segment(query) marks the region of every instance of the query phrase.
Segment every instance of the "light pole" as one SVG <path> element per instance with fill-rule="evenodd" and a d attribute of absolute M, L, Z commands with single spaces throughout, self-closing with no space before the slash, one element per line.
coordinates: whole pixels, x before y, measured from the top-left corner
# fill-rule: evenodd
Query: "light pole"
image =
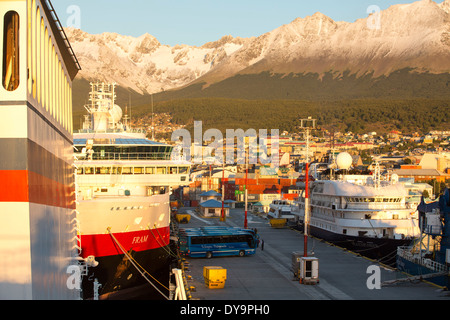
<path fill-rule="evenodd" d="M 224 221 L 226 220 L 226 216 L 224 210 L 224 188 L 225 190 L 224 181 L 224 174 L 225 166 L 223 162 L 222 180 L 222 208 L 220 221 Z"/>
<path fill-rule="evenodd" d="M 245 208 L 244 225 L 245 230 L 248 226 L 247 218 L 247 214 L 248 200 L 247 201 L 248 195 L 247 185 L 248 167 L 248 161 L 246 164 L 245 187 L 244 185 L 245 191 Z"/>
<path fill-rule="evenodd" d="M 309 148 L 310 130 L 315 129 L 316 123 L 316 119 L 312 119 L 312 117 L 308 117 L 307 119 L 301 119 L 301 128 L 306 131 L 306 154 L 305 161 L 306 159 L 305 168 L 305 199 L 304 206 L 305 204 L 304 213 L 304 257 L 307 257 L 307 251 L 308 229 L 310 212 L 309 193 Z"/>

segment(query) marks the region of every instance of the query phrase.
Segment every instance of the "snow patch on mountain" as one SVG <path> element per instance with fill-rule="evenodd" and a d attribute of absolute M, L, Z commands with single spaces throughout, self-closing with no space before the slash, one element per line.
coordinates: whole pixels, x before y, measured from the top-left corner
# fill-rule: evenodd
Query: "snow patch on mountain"
<path fill-rule="evenodd" d="M 82 67 L 79 76 L 88 80 L 113 81 L 121 86 L 130 88 L 140 93 L 152 93 L 167 90 L 185 85 L 200 77 L 212 69 L 216 64 L 242 47 L 246 40 L 239 38 L 234 39 L 230 36 L 226 36 L 215 42 L 208 43 L 201 47 L 182 45 L 171 46 L 163 45 L 154 37 L 149 34 L 145 34 L 137 38 L 111 33 L 105 33 L 97 35 L 92 35 L 78 29 L 66 28 L 65 31 Z"/>

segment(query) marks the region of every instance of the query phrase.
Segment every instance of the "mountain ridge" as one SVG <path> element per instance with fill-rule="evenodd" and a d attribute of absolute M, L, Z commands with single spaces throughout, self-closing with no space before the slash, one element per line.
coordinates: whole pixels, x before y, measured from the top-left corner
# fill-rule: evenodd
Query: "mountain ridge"
<path fill-rule="evenodd" d="M 268 71 L 275 73 L 317 73 L 322 74 L 331 70 L 341 73 L 348 70 L 358 75 L 362 75 L 373 71 L 375 77 L 389 74 L 394 71 L 406 68 L 413 68 L 419 72 L 441 73 L 450 71 L 450 32 L 449 1 L 438 4 L 430 0 L 423 0 L 410 4 L 392 6 L 380 13 L 380 29 L 368 29 L 368 18 L 359 19 L 352 23 L 335 21 L 319 12 L 304 18 L 297 18 L 288 25 L 284 25 L 253 40 L 234 54 L 223 61 L 219 67 L 199 78 L 196 82 L 214 83 L 227 77 L 220 77 L 221 73 L 226 74 L 225 69 L 233 70 L 232 73 L 253 74 Z M 286 44 L 283 51 L 276 49 L 282 47 Z"/>
<path fill-rule="evenodd" d="M 191 82 L 210 70 L 216 64 L 227 55 L 232 53 L 239 48 L 245 40 L 244 38 L 236 38 L 225 36 L 218 40 L 204 44 L 202 47 L 198 47 L 183 45 L 170 46 L 161 44 L 156 38 L 147 33 L 139 37 L 123 36 L 116 33 L 104 33 L 96 35 L 89 34 L 79 29 L 66 28 L 65 31 L 82 67 L 78 77 L 90 81 L 116 82 L 120 86 L 131 89 L 142 94 L 158 92 L 182 86 Z"/>
<path fill-rule="evenodd" d="M 66 32 L 83 69 L 80 73 L 80 77 L 87 80 L 115 82 L 120 86 L 131 89 L 142 94 L 147 94 L 170 90 L 174 90 L 198 83 L 206 87 L 240 74 L 259 74 L 265 72 L 276 74 L 318 74 L 320 78 L 328 72 L 332 72 L 338 77 L 346 72 L 360 76 L 371 74 L 375 78 L 388 75 L 397 70 L 412 68 L 415 72 L 439 74 L 450 72 L 450 0 L 438 4 L 431 0 L 423 0 L 408 4 L 398 4 L 380 12 L 380 29 L 370 29 L 369 25 L 375 17 L 371 16 L 351 22 L 336 21 L 319 12 L 303 18 L 298 18 L 258 37 L 244 38 L 225 36 L 218 40 L 206 43 L 200 47 L 184 45 L 169 46 L 161 44 L 156 38 L 147 33 L 137 38 L 129 37 L 111 33 L 92 35 L 77 29 L 67 29 Z"/>

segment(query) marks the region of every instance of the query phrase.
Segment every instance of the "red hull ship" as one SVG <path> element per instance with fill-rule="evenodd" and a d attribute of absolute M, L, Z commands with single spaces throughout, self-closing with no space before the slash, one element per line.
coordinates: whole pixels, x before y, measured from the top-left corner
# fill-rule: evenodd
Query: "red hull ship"
<path fill-rule="evenodd" d="M 81 130 L 74 135 L 76 178 L 76 186 L 78 221 L 79 225 L 80 255 L 85 266 L 82 289 L 84 299 L 128 299 L 132 296 L 131 291 L 144 287 L 145 296 L 153 299 L 168 299 L 169 293 L 170 267 L 173 255 L 170 250 L 170 188 L 189 180 L 189 164 L 171 160 L 172 146 L 146 139 L 144 131 L 132 129 L 128 126 L 126 116 L 121 123 L 122 113 L 121 108 L 114 104 L 115 94 L 115 85 L 98 83 L 91 84 L 90 105 L 85 106 L 89 113 Z"/>

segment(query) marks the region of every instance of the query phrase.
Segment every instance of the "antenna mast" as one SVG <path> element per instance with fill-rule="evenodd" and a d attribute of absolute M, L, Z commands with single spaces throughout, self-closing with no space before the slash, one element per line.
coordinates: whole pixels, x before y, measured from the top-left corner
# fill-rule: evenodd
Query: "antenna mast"
<path fill-rule="evenodd" d="M 316 123 L 317 119 L 312 119 L 312 117 L 310 116 L 306 119 L 300 119 L 301 123 L 300 128 L 305 130 L 306 140 L 306 155 L 305 159 L 306 163 L 309 163 L 309 148 L 310 130 L 316 129 Z"/>

